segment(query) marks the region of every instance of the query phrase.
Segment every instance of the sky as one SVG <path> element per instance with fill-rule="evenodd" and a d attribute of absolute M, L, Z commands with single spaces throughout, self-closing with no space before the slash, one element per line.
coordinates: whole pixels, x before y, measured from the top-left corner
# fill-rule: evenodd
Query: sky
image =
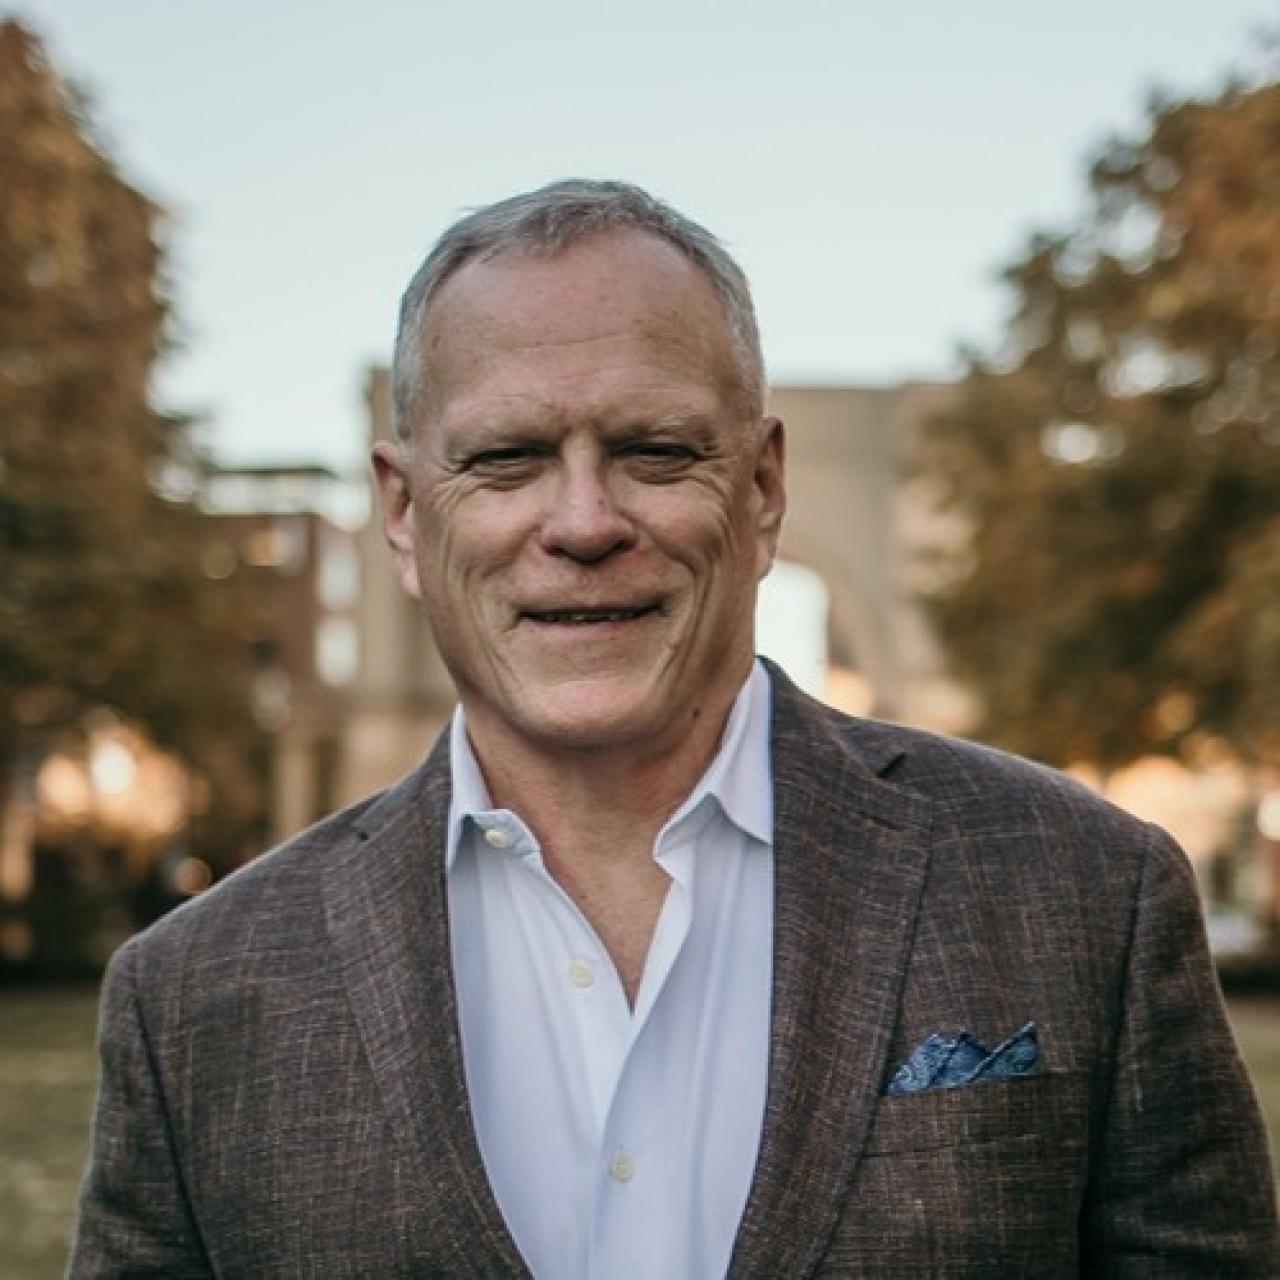
<path fill-rule="evenodd" d="M 346 471 L 362 467 L 367 439 L 362 391 L 366 368 L 389 357 L 399 292 L 436 236 L 464 210 L 562 176 L 621 177 L 644 185 L 720 235 L 752 278 L 770 372 L 776 384 L 878 384 L 955 375 L 959 344 L 993 345 L 1006 307 L 996 275 L 1034 228 L 1066 225 L 1085 208 L 1085 163 L 1106 135 L 1141 131 L 1148 91 L 1207 92 L 1255 46 L 1258 29 L 1280 27 L 1278 0 L 1082 0 L 1054 6 L 1018 0 L 734 0 L 451 0 L 32 0 L 0 7 L 42 34 L 58 72 L 90 91 L 97 122 L 126 178 L 170 211 L 164 228 L 177 343 L 157 382 L 165 407 L 200 416 L 202 439 L 223 463 L 320 462 Z"/>

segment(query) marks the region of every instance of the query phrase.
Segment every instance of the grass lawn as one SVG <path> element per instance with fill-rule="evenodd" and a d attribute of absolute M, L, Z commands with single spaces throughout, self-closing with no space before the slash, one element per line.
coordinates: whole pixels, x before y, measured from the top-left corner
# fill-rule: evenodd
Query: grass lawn
<path fill-rule="evenodd" d="M 1273 1165 L 1280 1171 L 1280 998 L 1234 998 L 1229 1004 L 1233 1027 L 1254 1082 L 1270 1135 Z"/>
<path fill-rule="evenodd" d="M 62 1275 L 76 1192 L 85 1156 L 96 1066 L 93 1045 L 97 993 L 86 989 L 0 990 L 0 1275 L 6 1280 L 54 1280 Z M 1231 1004 L 1232 1021 L 1257 1086 L 1271 1135 L 1273 1157 L 1280 1168 L 1280 999 L 1235 999 Z"/>
<path fill-rule="evenodd" d="M 63 1273 L 76 1193 L 88 1147 L 88 1133 L 96 1069 L 93 1040 L 96 1017 L 96 992 L 90 989 L 0 990 L 0 1275 L 7 1280 L 53 1280 Z"/>

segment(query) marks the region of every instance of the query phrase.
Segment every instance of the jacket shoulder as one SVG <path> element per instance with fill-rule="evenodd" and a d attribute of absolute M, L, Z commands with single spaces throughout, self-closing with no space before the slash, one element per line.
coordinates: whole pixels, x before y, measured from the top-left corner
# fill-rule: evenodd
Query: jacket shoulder
<path fill-rule="evenodd" d="M 394 786 L 336 812 L 245 864 L 197 897 L 176 908 L 125 942 L 110 962 L 113 969 L 129 962 L 140 976 L 164 984 L 205 965 L 221 967 L 228 957 L 292 953 L 305 963 L 305 954 L 323 947 L 324 919 L 322 884 L 326 873 L 381 827 L 400 818 L 412 808 L 421 786 L 421 770 Z"/>
<path fill-rule="evenodd" d="M 1054 768 L 982 744 L 885 721 L 851 716 L 812 700 L 791 686 L 778 688 L 778 714 L 790 742 L 826 742 L 882 783 L 929 805 L 935 838 L 975 839 L 1032 836 L 1063 849 L 1131 849 L 1143 854 L 1168 840 L 1160 830 L 1121 809 L 1078 780 Z"/>

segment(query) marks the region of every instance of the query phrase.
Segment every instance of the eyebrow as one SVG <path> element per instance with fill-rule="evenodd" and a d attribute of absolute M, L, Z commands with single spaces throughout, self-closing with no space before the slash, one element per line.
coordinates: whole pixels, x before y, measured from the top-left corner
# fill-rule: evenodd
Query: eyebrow
<path fill-rule="evenodd" d="M 483 420 L 461 424 L 446 435 L 444 455 L 451 459 L 461 459 L 492 448 L 546 443 L 560 439 L 563 433 L 559 425 L 517 419 L 507 423 Z M 623 417 L 597 428 L 601 440 L 607 444 L 621 440 L 677 436 L 698 444 L 709 445 L 717 438 L 717 425 L 711 416 L 698 412 L 665 414 L 654 417 Z"/>
<path fill-rule="evenodd" d="M 663 415 L 655 418 L 623 419 L 618 424 L 601 428 L 602 438 L 609 440 L 677 435 L 704 443 L 713 440 L 717 433 L 716 422 L 706 414 L 693 413 Z"/>
<path fill-rule="evenodd" d="M 465 425 L 444 434 L 444 454 L 450 458 L 463 458 L 492 448 L 540 442 L 544 443 L 555 432 L 545 426 L 540 427 L 532 423 L 516 421 L 505 424 L 483 421 Z"/>

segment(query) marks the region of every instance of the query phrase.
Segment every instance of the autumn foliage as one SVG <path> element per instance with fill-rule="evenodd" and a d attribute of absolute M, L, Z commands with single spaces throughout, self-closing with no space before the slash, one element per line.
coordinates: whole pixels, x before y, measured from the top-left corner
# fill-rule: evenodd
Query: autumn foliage
<path fill-rule="evenodd" d="M 956 672 L 979 692 L 985 710 L 979 732 L 992 741 L 1058 763 L 1086 760 L 1112 767 L 1149 752 L 1280 761 L 1280 84 L 1265 78 L 1198 100 L 1156 100 L 1142 136 L 1108 143 L 1091 167 L 1091 212 L 1073 229 L 1036 236 L 1004 274 L 1015 303 L 1005 346 L 997 356 L 972 355 L 957 404 L 926 433 L 922 464 L 946 507 L 962 516 L 971 536 L 944 555 L 944 571 L 930 607 Z"/>
<path fill-rule="evenodd" d="M 124 180 L 93 136 L 86 114 L 51 69 L 36 38 L 10 21 L 0 25 L 0 780 L 10 780 L 20 756 L 28 768 L 97 709 L 111 707 L 192 765 L 218 792 L 225 836 L 260 806 L 243 623 L 246 602 L 232 598 L 233 586 L 211 582 L 198 569 L 205 523 L 189 500 L 201 463 L 187 422 L 156 410 L 152 394 L 153 371 L 166 346 L 167 303 L 158 235 L 163 212 Z"/>

